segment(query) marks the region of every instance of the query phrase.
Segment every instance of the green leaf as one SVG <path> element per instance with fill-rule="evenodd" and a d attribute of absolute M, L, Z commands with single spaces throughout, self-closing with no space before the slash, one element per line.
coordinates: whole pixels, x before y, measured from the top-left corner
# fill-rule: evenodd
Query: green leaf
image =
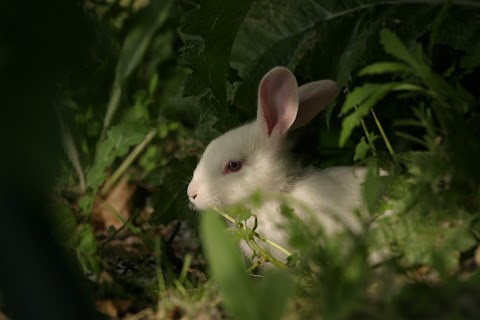
<path fill-rule="evenodd" d="M 375 169 L 371 167 L 368 170 L 367 175 L 363 184 L 363 198 L 368 210 L 371 214 L 375 213 L 379 198 L 379 193 L 381 190 L 381 185 L 379 180 L 380 178 L 375 173 Z"/>
<path fill-rule="evenodd" d="M 284 314 L 287 309 L 287 305 L 288 299 L 293 295 L 294 283 L 292 277 L 286 272 L 279 270 L 272 270 L 265 273 L 264 277 L 255 289 L 257 298 L 256 301 L 259 311 L 258 319 L 273 320 L 282 319 Z"/>
<path fill-rule="evenodd" d="M 384 28 L 380 33 L 380 38 L 386 52 L 410 65 L 413 69 L 418 68 L 419 64 L 415 58 L 408 50 L 406 47 L 398 37 L 397 35 L 390 30 Z"/>
<path fill-rule="evenodd" d="M 86 194 L 81 197 L 79 201 L 79 206 L 81 210 L 85 213 L 90 213 L 93 208 L 95 196 L 92 191 L 92 194 Z"/>
<path fill-rule="evenodd" d="M 355 149 L 354 160 L 355 161 L 364 160 L 367 154 L 370 149 L 370 145 L 366 143 L 365 138 L 366 137 L 362 137 L 360 142 L 357 145 Z"/>
<path fill-rule="evenodd" d="M 138 24 L 132 28 L 130 30 L 126 37 L 120 52 L 119 60 L 116 67 L 115 78 L 115 83 L 123 83 L 140 63 L 155 33 L 165 22 L 169 14 L 172 3 L 172 0 L 153 0 L 145 10 L 143 15 L 138 18 Z"/>
<path fill-rule="evenodd" d="M 397 83 L 392 89 L 392 91 L 414 91 L 423 92 L 427 91 L 422 87 L 418 85 L 407 83 Z"/>
<path fill-rule="evenodd" d="M 273 4 L 269 0 L 245 1 L 199 1 L 200 8 L 192 14 L 183 31 L 192 35 L 185 37 L 184 64 L 193 69 L 193 74 L 186 81 L 185 96 L 201 96 L 199 103 L 203 119 L 217 117 L 223 129 L 238 124 L 239 120 L 253 118 L 255 114 L 258 84 L 263 75 L 271 68 L 278 65 L 286 66 L 299 75 L 300 83 L 327 78 L 335 79 L 341 88 L 352 78 L 351 72 L 363 66 L 380 54 L 378 39 L 379 31 L 387 26 L 400 35 L 405 42 L 404 46 L 391 34 L 386 33 L 385 40 L 390 49 L 400 45 L 407 57 L 411 56 L 406 49 L 412 47 L 418 38 L 431 31 L 432 18 L 438 11 L 438 7 L 428 0 L 413 3 L 403 0 L 381 2 L 373 0 L 317 1 L 299 2 L 295 0 L 287 0 Z M 461 20 L 472 21 L 468 16 L 466 8 L 473 8 L 477 5 L 473 1 L 466 3 L 452 3 L 448 13 L 457 19 L 449 19 L 449 27 L 442 27 L 439 34 L 445 43 L 457 42 L 458 35 L 454 26 L 466 24 Z M 237 70 L 242 82 L 234 83 L 231 91 L 226 79 L 232 69 Z M 234 113 L 227 109 L 227 101 L 240 110 Z M 467 39 L 461 40 L 462 45 L 474 37 L 475 32 L 469 32 Z M 223 19 L 226 14 L 237 11 L 235 18 Z M 457 37 L 447 37 L 449 32 L 454 33 Z M 232 113 L 241 117 L 232 119 Z M 226 30 L 222 35 L 218 30 Z M 326 114 L 331 114 L 331 107 Z"/>
<path fill-rule="evenodd" d="M 309 48 L 308 43 L 311 40 L 312 34 L 308 32 L 305 33 L 295 34 L 280 40 L 274 44 L 272 48 L 257 60 L 248 73 L 243 76 L 244 81 L 240 83 L 236 92 L 234 104 L 242 108 L 245 112 L 254 115 L 256 108 L 257 90 L 260 81 L 267 72 L 272 68 L 276 66 L 286 66 L 293 70 Z"/>
<path fill-rule="evenodd" d="M 267 0 L 259 0 L 254 2 L 240 27 L 232 49 L 231 66 L 237 70 L 244 81 L 238 85 L 233 104 L 252 117 L 255 113 L 256 97 L 259 80 L 269 68 L 279 65 L 287 66 L 300 76 L 301 83 L 326 78 L 332 78 L 342 87 L 352 78 L 351 72 L 361 67 L 379 55 L 378 33 L 386 25 L 402 35 L 408 45 L 413 45 L 418 38 L 430 30 L 431 17 L 435 15 L 437 7 L 427 0 L 413 4 L 403 0 L 383 2 L 373 0 L 353 1 L 306 1 L 285 0 L 273 5 Z M 467 16 L 462 5 L 453 4 L 449 12 L 457 16 Z M 451 25 L 459 25 L 453 20 Z"/>
<path fill-rule="evenodd" d="M 146 135 L 148 128 L 141 122 L 124 122 L 115 126 L 114 126 L 108 131 L 106 139 L 98 146 L 94 164 L 87 174 L 87 183 L 91 189 L 97 189 L 105 180 L 107 175 L 106 171 L 112 164 L 116 158 L 124 155 L 129 151 L 130 147 L 134 146 L 142 142 Z"/>
<path fill-rule="evenodd" d="M 379 91 L 384 85 L 368 83 L 360 87 L 356 87 L 352 92 L 348 94 L 343 105 L 341 109 L 340 115 L 346 114 L 349 111 L 356 106 L 360 105 L 375 93 Z"/>
<path fill-rule="evenodd" d="M 241 205 L 236 205 L 229 207 L 227 211 L 237 222 L 241 222 L 246 220 L 250 218 L 252 214 L 251 210 Z"/>
<path fill-rule="evenodd" d="M 365 116 L 369 113 L 371 108 L 394 88 L 399 84 L 395 83 L 389 83 L 387 84 L 368 84 L 354 90 L 347 98 L 342 109 L 342 113 L 350 109 L 354 106 L 356 101 L 362 101 L 356 110 L 351 114 L 344 118 L 342 125 L 342 129 L 340 133 L 339 145 L 343 147 L 347 140 L 350 136 L 354 128 L 359 125 L 364 116 Z M 353 98 L 348 98 L 353 94 Z"/>
<path fill-rule="evenodd" d="M 359 75 L 362 76 L 376 74 L 380 74 L 400 72 L 409 72 L 409 73 L 413 72 L 411 68 L 407 65 L 401 63 L 391 62 L 378 62 L 369 65 L 365 67 L 359 71 Z"/>
<path fill-rule="evenodd" d="M 80 252 L 87 254 L 95 254 L 97 250 L 97 244 L 95 236 L 92 227 L 84 224 L 79 227 L 76 234 L 78 242 L 77 243 L 77 250 Z"/>
<path fill-rule="evenodd" d="M 443 276 L 447 276 L 458 268 L 461 253 L 471 248 L 476 242 L 470 232 L 470 224 L 472 217 L 467 213 L 460 211 L 453 216 L 448 214 L 442 219 L 437 211 L 437 217 L 427 212 L 410 212 L 407 214 L 394 214 L 379 221 L 380 230 L 374 232 L 381 232 L 382 236 L 376 240 L 380 243 L 385 243 L 394 244 L 401 255 L 401 259 L 404 264 L 410 266 L 427 265 L 435 267 Z"/>
<path fill-rule="evenodd" d="M 158 86 L 159 79 L 158 74 L 158 73 L 154 73 L 150 80 L 148 88 L 148 92 L 151 97 L 155 92 Z"/>
<path fill-rule="evenodd" d="M 185 48 L 182 56 L 184 65 L 192 69 L 192 73 L 185 80 L 184 96 L 201 96 L 199 104 L 204 114 L 211 108 L 218 114 L 225 114 L 227 110 L 227 89 L 226 85 L 229 68 L 229 58 L 234 39 L 238 28 L 248 10 L 253 0 L 216 0 L 212 1 L 200 0 L 199 7 L 190 12 L 189 18 L 181 30 L 186 34 Z"/>
<path fill-rule="evenodd" d="M 139 163 L 142 167 L 145 175 L 147 175 L 153 170 L 157 167 L 157 162 L 159 162 L 160 148 L 158 145 L 152 145 L 146 148 L 146 150 L 139 160 Z"/>
<path fill-rule="evenodd" d="M 256 301 L 254 294 L 252 283 L 245 271 L 245 267 L 238 244 L 231 235 L 227 233 L 225 225 L 217 213 L 213 211 L 202 212 L 200 224 L 200 234 L 205 253 L 215 280 L 218 282 L 221 295 L 224 300 L 226 309 L 230 315 L 237 319 L 258 319 L 255 308 Z"/>
<path fill-rule="evenodd" d="M 121 49 L 115 72 L 115 78 L 104 121 L 102 133 L 102 138 L 109 127 L 116 111 L 119 105 L 122 92 L 122 87 L 124 83 L 141 61 L 155 33 L 163 25 L 169 14 L 173 0 L 152 0 L 139 19 L 137 25 L 130 30 L 126 37 Z"/>
<path fill-rule="evenodd" d="M 100 267 L 97 256 L 97 243 L 95 235 L 93 229 L 90 225 L 83 224 L 78 227 L 73 237 L 72 243 L 73 243 L 77 253 L 77 257 L 82 268 L 85 273 L 91 273 L 98 274 L 100 270 Z"/>
<path fill-rule="evenodd" d="M 342 125 L 342 129 L 340 133 L 339 145 L 343 146 L 352 133 L 354 128 L 360 124 L 363 117 L 367 115 L 372 107 L 387 95 L 390 91 L 425 91 L 425 89 L 419 86 L 407 83 L 403 83 L 391 82 L 393 83 L 379 84 L 373 84 L 369 83 L 357 88 L 351 93 L 347 97 L 342 107 L 341 114 L 344 114 L 353 108 L 358 104 L 358 106 L 354 112 L 344 118 Z"/>
<path fill-rule="evenodd" d="M 291 255 L 287 257 L 287 260 L 288 266 L 292 267 L 296 265 L 300 260 L 301 257 L 300 256 L 298 252 L 296 252 Z"/>
<path fill-rule="evenodd" d="M 432 90 L 428 93 L 445 105 L 449 105 L 448 104 L 461 106 L 465 108 L 465 104 L 471 104 L 474 100 L 470 94 L 464 90 L 451 86 L 446 80 L 435 73 L 431 69 L 423 60 L 423 50 L 421 46 L 417 44 L 417 59 L 409 52 L 407 48 L 393 32 L 387 29 L 382 30 L 380 35 L 382 43 L 386 52 L 402 60 L 410 65 L 414 73 L 424 80 L 422 81 Z M 396 88 L 399 90 L 423 90 L 423 89 L 412 84 L 413 88 Z"/>

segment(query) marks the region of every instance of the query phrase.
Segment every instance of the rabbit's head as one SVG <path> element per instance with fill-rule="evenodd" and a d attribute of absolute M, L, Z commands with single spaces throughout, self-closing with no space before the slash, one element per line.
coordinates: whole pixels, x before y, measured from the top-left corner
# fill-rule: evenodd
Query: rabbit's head
<path fill-rule="evenodd" d="M 262 190 L 270 192 L 286 192 L 296 178 L 284 152 L 284 138 L 289 130 L 303 125 L 308 122 L 334 99 L 338 90 L 336 84 L 330 80 L 322 80 L 304 85 L 299 88 L 293 74 L 287 69 L 283 67 L 276 67 L 268 72 L 260 82 L 258 93 L 257 120 L 232 130 L 213 140 L 207 147 L 195 170 L 187 191 L 188 196 L 192 204 L 198 209 L 204 209 L 213 206 L 221 208 L 243 200 L 255 190 Z"/>

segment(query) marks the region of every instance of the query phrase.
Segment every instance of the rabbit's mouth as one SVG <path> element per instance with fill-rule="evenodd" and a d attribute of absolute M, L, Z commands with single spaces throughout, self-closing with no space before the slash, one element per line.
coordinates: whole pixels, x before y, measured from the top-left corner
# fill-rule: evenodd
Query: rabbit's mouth
<path fill-rule="evenodd" d="M 193 199 L 191 197 L 189 207 L 193 210 L 197 211 L 198 212 L 204 211 L 210 209 L 218 209 L 222 210 L 227 208 L 230 205 L 225 200 L 210 196 L 208 197 L 202 197 L 200 196 Z"/>
<path fill-rule="evenodd" d="M 202 211 L 194 204 L 194 203 L 190 202 L 188 206 L 190 209 L 198 212 Z"/>
<path fill-rule="evenodd" d="M 221 204 L 219 204 L 215 201 L 211 199 L 207 199 L 200 194 L 201 195 L 196 196 L 192 198 L 192 197 L 189 198 L 190 202 L 189 207 L 190 205 L 190 208 L 196 211 L 203 211 L 208 209 L 208 208 L 221 206 Z"/>

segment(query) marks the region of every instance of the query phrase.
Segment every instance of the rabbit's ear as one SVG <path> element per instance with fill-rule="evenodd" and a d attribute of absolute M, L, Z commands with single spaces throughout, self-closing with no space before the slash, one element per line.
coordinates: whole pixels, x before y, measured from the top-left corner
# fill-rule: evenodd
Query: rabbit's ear
<path fill-rule="evenodd" d="M 303 85 L 298 89 L 299 105 L 296 119 L 291 128 L 292 129 L 305 125 L 312 119 L 322 110 L 331 103 L 338 93 L 338 88 L 335 82 L 331 80 L 320 80 Z"/>
<path fill-rule="evenodd" d="M 258 93 L 258 99 L 257 122 L 263 131 L 269 136 L 279 138 L 284 136 L 294 122 L 297 115 L 298 105 L 298 86 L 295 77 L 287 68 L 281 67 L 276 67 L 270 71 L 265 75 L 260 83 Z"/>

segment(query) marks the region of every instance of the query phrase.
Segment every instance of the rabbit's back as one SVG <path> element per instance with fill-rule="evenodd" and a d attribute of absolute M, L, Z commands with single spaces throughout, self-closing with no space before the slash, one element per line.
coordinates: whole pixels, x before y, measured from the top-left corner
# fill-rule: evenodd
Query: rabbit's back
<path fill-rule="evenodd" d="M 304 203 L 310 209 L 314 216 L 318 218 L 328 233 L 334 232 L 347 227 L 354 231 L 359 231 L 361 227 L 359 213 L 363 216 L 365 213 L 362 203 L 362 184 L 365 178 L 367 170 L 366 168 L 352 167 L 334 167 L 318 171 L 313 170 L 306 173 L 304 177 L 297 182 L 291 192 L 292 197 Z M 309 219 L 305 215 L 304 219 Z"/>
<path fill-rule="evenodd" d="M 282 227 L 286 222 L 281 212 L 281 199 L 291 199 L 287 203 L 298 217 L 306 223 L 311 219 L 317 219 L 328 235 L 346 228 L 355 231 L 360 231 L 361 227 L 359 214 L 365 214 L 365 210 L 362 205 L 362 184 L 365 179 L 367 168 L 341 167 L 333 167 L 321 171 L 309 170 L 294 184 L 290 192 L 285 193 L 278 198 L 265 201 L 260 207 L 253 207 L 251 211 L 256 214 L 258 223 L 256 231 L 270 240 L 290 250 L 288 243 L 288 231 Z M 260 244 L 264 249 L 271 252 L 275 258 L 282 260 L 285 256 L 269 246 Z M 243 242 L 242 248 L 248 257 L 253 251 Z M 247 223 L 248 227 L 253 227 L 253 220 L 251 218 Z"/>

